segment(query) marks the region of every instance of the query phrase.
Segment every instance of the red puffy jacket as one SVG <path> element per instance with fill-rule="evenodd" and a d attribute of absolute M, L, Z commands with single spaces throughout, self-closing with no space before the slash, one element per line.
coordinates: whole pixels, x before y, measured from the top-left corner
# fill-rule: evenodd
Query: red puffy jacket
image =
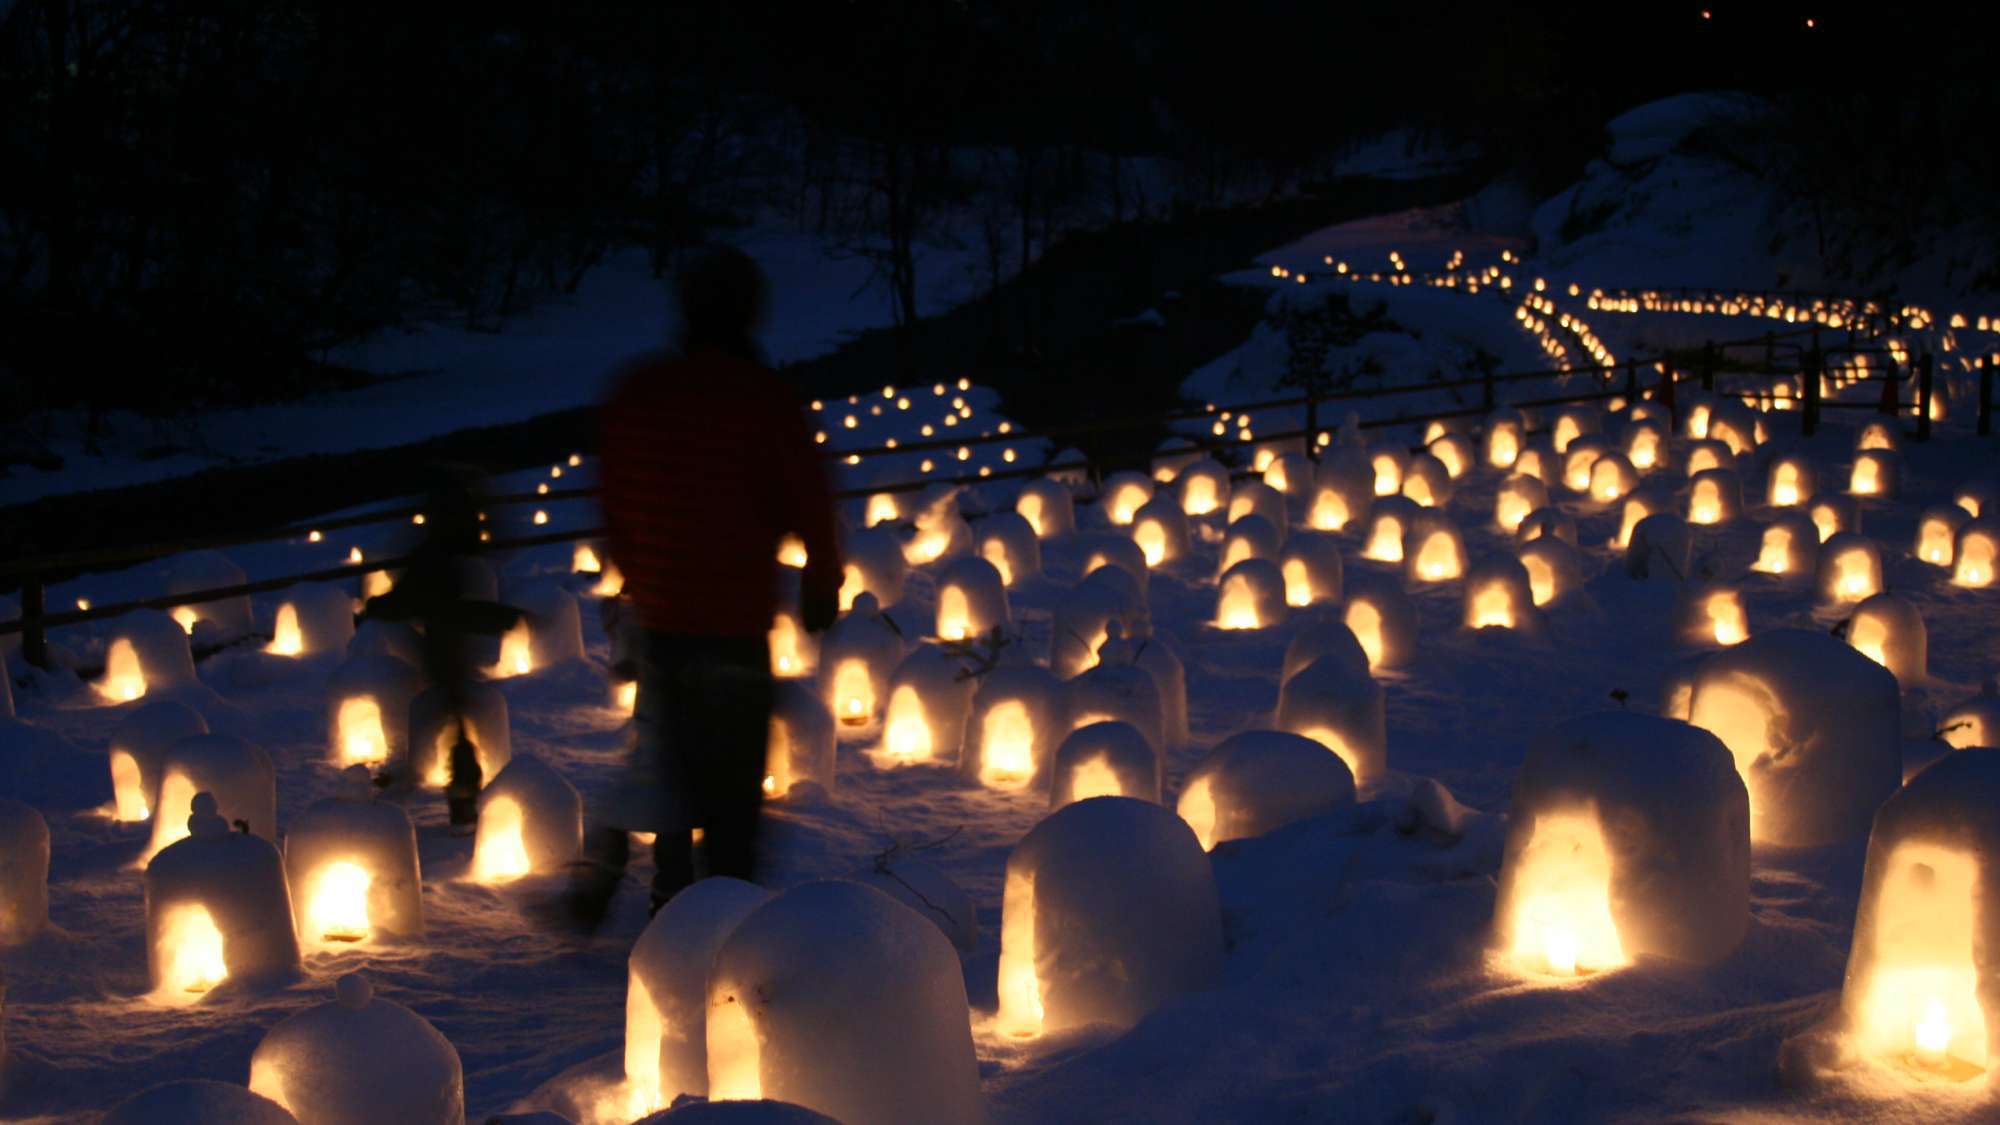
<path fill-rule="evenodd" d="M 621 378 L 603 412 L 602 499 L 610 550 L 642 624 L 655 631 L 694 636 L 762 637 L 770 627 L 777 603 L 777 545 L 786 532 L 796 533 L 806 545 L 809 560 L 801 579 L 803 596 L 834 597 L 842 580 L 834 510 L 825 472 L 795 392 L 765 367 L 711 349 L 683 359 L 655 356 L 636 361 Z"/>

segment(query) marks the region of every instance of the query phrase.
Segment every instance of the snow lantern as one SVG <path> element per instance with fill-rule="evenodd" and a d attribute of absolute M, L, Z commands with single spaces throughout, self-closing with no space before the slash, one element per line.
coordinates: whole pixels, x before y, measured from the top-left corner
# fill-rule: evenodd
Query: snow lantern
<path fill-rule="evenodd" d="M 1514 555 L 1496 554 L 1482 559 L 1471 567 L 1466 576 L 1463 619 L 1466 627 L 1475 630 L 1489 628 L 1514 629 L 1533 632 L 1539 628 L 1539 615 L 1536 610 L 1531 579 L 1526 566 Z"/>
<path fill-rule="evenodd" d="M 1151 474 L 1156 483 L 1169 484 L 1175 480 L 1182 468 L 1201 459 L 1204 455 L 1202 449 L 1184 437 L 1172 436 L 1161 442 L 1151 459 Z"/>
<path fill-rule="evenodd" d="M 1898 496 L 1901 486 L 1901 458 L 1896 452 L 1885 450 L 1872 450 L 1856 453 L 1850 473 L 1849 490 L 1853 495 L 1890 499 Z"/>
<path fill-rule="evenodd" d="M 981 637 L 1006 626 L 1010 620 L 1004 582 L 998 570 L 988 561 L 975 555 L 953 560 L 942 569 L 937 582 L 936 636 L 948 642 Z"/>
<path fill-rule="evenodd" d="M 1767 485 L 1766 502 L 1773 507 L 1789 507 L 1802 505 L 1811 499 L 1816 491 L 1816 473 L 1810 460 L 1802 455 L 1793 455 L 1773 459 L 1767 473 Z"/>
<path fill-rule="evenodd" d="M 1255 730 L 1234 734 L 1220 743 L 1187 774 L 1175 809 L 1205 851 L 1230 840 L 1260 835 L 1300 820 L 1328 813 L 1355 803 L 1355 780 L 1343 759 L 1316 740 L 1285 731 Z"/>
<path fill-rule="evenodd" d="M 139 823 L 150 818 L 159 796 L 162 768 L 169 750 L 182 739 L 209 732 L 204 716 L 176 700 L 158 700 L 143 704 L 124 717 L 113 730 L 109 742 L 108 762 L 114 794 L 116 820 Z"/>
<path fill-rule="evenodd" d="M 955 763 L 959 758 L 976 681 L 966 674 L 964 662 L 934 644 L 919 645 L 896 666 L 888 682 L 882 753 L 895 764 L 937 761 Z"/>
<path fill-rule="evenodd" d="M 1506 470 L 1512 469 L 1524 444 L 1524 430 L 1517 413 L 1511 416 L 1497 412 L 1486 422 L 1484 438 L 1484 458 L 1487 464 L 1495 469 Z"/>
<path fill-rule="evenodd" d="M 1284 538 L 1281 528 L 1260 515 L 1252 514 L 1233 521 L 1228 525 L 1219 557 L 1217 574 L 1224 573 L 1246 559 L 1277 560 Z"/>
<path fill-rule="evenodd" d="M 1010 853 L 1005 870 L 1001 948 L 997 977 L 999 1030 L 1023 1039 L 1095 1023 L 1126 1029 L 1178 994 L 1210 988 L 1220 980 L 1223 963 L 1223 920 L 1212 868 L 1195 833 L 1177 816 L 1156 804 L 1128 797 L 1098 797 L 1063 806 L 1039 823 Z M 1312 755 L 1337 771 L 1338 763 L 1308 742 Z"/>
<path fill-rule="evenodd" d="M 1150 500 L 1154 493 L 1155 484 L 1148 475 L 1132 471 L 1118 471 L 1106 478 L 1098 503 L 1109 522 L 1117 526 L 1127 526 L 1131 524 L 1138 509 Z"/>
<path fill-rule="evenodd" d="M 1310 490 L 1317 476 L 1315 463 L 1302 452 L 1288 452 L 1278 455 L 1262 474 L 1263 483 L 1281 493 L 1304 497 Z"/>
<path fill-rule="evenodd" d="M 435 1027 L 405 1006 L 375 996 L 365 977 L 350 973 L 338 979 L 334 1002 L 313 1005 L 284 1019 L 268 1031 L 251 1056 L 249 1087 L 300 1117 L 301 1125 L 462 1125 L 464 1118 L 463 1076 L 459 1053 Z"/>
<path fill-rule="evenodd" d="M 1343 464 L 1338 458 L 1330 457 L 1322 462 L 1318 475 L 1305 499 L 1305 523 L 1315 531 L 1340 531 L 1365 516 L 1374 498 L 1371 473 L 1363 456 L 1357 464 Z"/>
<path fill-rule="evenodd" d="M 1620 967 L 1643 955 L 1709 965 L 1737 949 L 1749 923 L 1750 805 L 1727 748 L 1707 731 L 1673 720 L 1617 710 L 1589 715 L 1559 725 L 1535 738 L 1515 777 L 1494 916 L 1496 949 L 1519 972 L 1565 977 Z"/>
<path fill-rule="evenodd" d="M 1282 536 L 1289 523 L 1285 495 L 1258 480 L 1235 485 L 1227 506 L 1227 521 L 1232 528 L 1242 520 L 1254 516 L 1264 520 Z"/>
<path fill-rule="evenodd" d="M 1404 449 L 1392 447 L 1378 447 L 1368 451 L 1373 475 L 1373 490 L 1376 497 L 1387 497 L 1401 495 L 1404 473 L 1410 455 Z"/>
<path fill-rule="evenodd" d="M 1697 668 L 1689 721 L 1716 734 L 1729 748 L 1750 793 L 1753 837 L 1782 845 L 1813 846 L 1861 836 L 1878 804 L 1901 784 L 1900 695 L 1890 672 L 1824 632 L 1774 629 L 1711 656 Z"/>
<path fill-rule="evenodd" d="M 242 568 L 218 551 L 205 550 L 187 553 L 174 558 L 165 574 L 165 591 L 169 596 L 192 595 L 203 591 L 244 585 L 249 580 Z M 243 594 L 175 607 L 170 615 L 190 636 L 198 623 L 207 622 L 220 639 L 239 638 L 249 633 L 253 627 L 249 595 Z"/>
<path fill-rule="evenodd" d="M 877 855 L 867 868 L 847 878 L 881 891 L 931 921 L 952 943 L 961 954 L 973 952 L 979 944 L 979 927 L 977 913 L 969 895 L 934 865 L 911 858 L 903 851 L 893 847 L 887 852 Z"/>
<path fill-rule="evenodd" d="M 1298 632 L 1287 647 L 1281 668 L 1280 686 L 1304 669 L 1322 658 L 1333 658 L 1350 670 L 1362 675 L 1369 675 L 1369 657 L 1353 633 L 1346 625 L 1336 621 L 1321 621 Z"/>
<path fill-rule="evenodd" d="M 870 722 L 883 702 L 890 675 L 903 656 L 903 638 L 881 613 L 873 593 L 864 593 L 857 598 L 852 607 L 823 634 L 820 646 L 819 684 L 829 709 L 843 726 L 863 726 Z"/>
<path fill-rule="evenodd" d="M 1047 785 L 1048 768 L 1057 747 L 1070 728 L 1064 685 L 1046 670 L 1035 666 L 1001 666 L 985 674 L 974 695 L 960 761 L 962 775 L 987 787 L 1006 790 L 1037 788 Z"/>
<path fill-rule="evenodd" d="M 37 936 L 48 923 L 48 871 L 50 859 L 50 835 L 43 815 L 27 803 L 0 796 L 0 947 L 21 945 Z"/>
<path fill-rule="evenodd" d="M 747 882 L 721 875 L 700 880 L 677 893 L 660 908 L 635 942 L 628 960 L 624 1070 L 628 1097 L 625 1113 L 639 1116 L 669 1104 L 682 1094 L 706 1096 L 708 1089 L 706 1029 L 708 972 L 719 949 L 744 918 L 772 897 L 771 892 Z"/>
<path fill-rule="evenodd" d="M 1372 505 L 1368 518 L 1361 555 L 1370 560 L 1395 563 L 1402 563 L 1405 536 L 1417 512 L 1422 510 L 1407 498 L 1399 495 L 1381 498 Z"/>
<path fill-rule="evenodd" d="M 1596 461 L 1610 451 L 1609 441 L 1600 436 L 1592 435 L 1576 438 L 1560 456 L 1561 471 L 1560 476 L 1563 486 L 1572 493 L 1587 494 L 1590 490 L 1592 469 Z"/>
<path fill-rule="evenodd" d="M 1547 606 L 1581 585 L 1581 555 L 1574 545 L 1552 536 L 1545 536 L 1519 546 L 1515 552 L 1528 575 L 1533 602 L 1538 607 Z"/>
<path fill-rule="evenodd" d="M 1508 535 L 1515 535 L 1522 521 L 1532 512 L 1548 506 L 1546 486 L 1536 478 L 1516 473 L 1504 480 L 1495 494 L 1494 523 Z"/>
<path fill-rule="evenodd" d="M 472 878 L 485 883 L 504 883 L 532 874 L 547 874 L 564 871 L 582 852 L 582 802 L 575 788 L 551 767 L 532 755 L 516 756 L 480 793 L 472 869 Z"/>
<path fill-rule="evenodd" d="M 1956 555 L 1956 536 L 1961 527 L 1971 519 L 1964 510 L 1955 504 L 1926 509 L 1920 517 L 1916 539 L 1912 551 L 1917 558 L 1932 565 L 1944 567 L 1952 566 Z"/>
<path fill-rule="evenodd" d="M 1040 541 L 1025 518 L 1014 512 L 995 512 L 980 521 L 975 535 L 977 555 L 992 564 L 999 573 L 1005 586 L 1012 587 L 1041 571 Z"/>
<path fill-rule="evenodd" d="M 415 668 L 421 668 L 423 663 L 423 639 L 415 629 L 404 623 L 369 619 L 358 623 L 353 637 L 347 645 L 345 656 L 350 660 L 365 656 L 390 655 Z"/>
<path fill-rule="evenodd" d="M 512 757 L 508 705 L 505 695 L 489 682 L 472 682 L 462 687 L 463 716 L 453 716 L 449 694 L 441 687 L 430 687 L 406 704 L 410 736 L 410 772 L 417 783 L 443 789 L 450 781 L 451 753 L 462 731 L 473 747 L 483 780 L 494 778 Z"/>
<path fill-rule="evenodd" d="M 1105 642 L 1098 649 L 1099 665 L 1128 665 L 1138 668 L 1152 678 L 1160 705 L 1161 719 L 1161 740 L 1156 744 L 1162 752 L 1185 745 L 1188 740 L 1187 698 L 1184 666 L 1173 648 L 1170 637 L 1163 633 L 1128 638 L 1116 621 L 1107 626 Z"/>
<path fill-rule="evenodd" d="M 1430 452 L 1423 452 L 1410 457 L 1404 465 L 1398 493 L 1423 508 L 1441 508 L 1448 504 L 1452 491 L 1452 475 L 1446 465 Z"/>
<path fill-rule="evenodd" d="M 1683 401 L 1683 416 L 1686 436 L 1695 439 L 1706 439 L 1713 406 L 1713 400 L 1705 394 L 1694 394 L 1686 397 Z"/>
<path fill-rule="evenodd" d="M 1573 546 L 1577 545 L 1578 533 L 1574 518 L 1554 504 L 1531 511 L 1518 525 L 1515 532 L 1517 541 L 1525 544 L 1544 537 L 1557 538 Z"/>
<path fill-rule="evenodd" d="M 1213 459 L 1204 458 L 1183 467 L 1174 482 L 1174 491 L 1184 512 L 1191 516 L 1203 516 L 1226 508 L 1230 499 L 1231 485 L 1229 471 Z"/>
<path fill-rule="evenodd" d="M 166 1003 L 188 1002 L 228 979 L 255 986 L 285 983 L 299 973 L 300 953 L 284 869 L 276 848 L 267 839 L 230 830 L 212 794 L 204 791 L 193 796 L 180 839 L 151 858 L 145 869 L 144 886 L 150 977 L 155 996 Z"/>
<path fill-rule="evenodd" d="M 1665 426 L 1653 420 L 1634 420 L 1623 429 L 1621 446 L 1623 454 L 1632 467 L 1643 475 L 1666 465 L 1668 450 L 1668 434 Z"/>
<path fill-rule="evenodd" d="M 1927 679 L 1927 630 L 1922 614 L 1914 604 L 1899 595 L 1884 592 L 1861 601 L 1847 623 L 1846 640 L 1853 648 L 1889 670 L 1905 689 L 1921 686 Z"/>
<path fill-rule="evenodd" d="M 413 703 L 423 688 L 423 678 L 417 667 L 384 652 L 349 657 L 331 674 L 327 682 L 329 760 L 339 767 L 358 763 L 374 769 L 411 760 L 410 734 Z"/>
<path fill-rule="evenodd" d="M 1684 469 L 1690 479 L 1706 471 L 1722 469 L 1734 469 L 1735 459 L 1727 445 L 1719 441 L 1699 440 L 1689 443 Z"/>
<path fill-rule="evenodd" d="M 275 774 L 271 760 L 264 751 L 239 738 L 220 734 L 195 734 L 172 744 L 161 764 L 159 796 L 152 819 L 152 832 L 146 856 L 151 857 L 188 834 L 188 815 L 197 794 L 210 792 L 232 820 L 247 824 L 249 832 L 268 840 L 275 839 L 276 803 Z"/>
<path fill-rule="evenodd" d="M 1077 726 L 1057 748 L 1051 768 L 1052 781 L 1050 809 L 1054 810 L 1079 801 L 1105 796 L 1128 797 L 1158 803 L 1161 796 L 1162 763 L 1159 751 L 1140 729 L 1127 721 L 1105 720 Z"/>
<path fill-rule="evenodd" d="M 1282 624 L 1287 615 L 1285 581 L 1279 565 L 1267 558 L 1246 558 L 1229 568 L 1218 582 L 1216 627 L 1231 630 L 1253 630 Z"/>
<path fill-rule="evenodd" d="M 1873 541 L 1857 533 L 1840 532 L 1825 541 L 1820 547 L 1815 583 L 1821 601 L 1837 603 L 1859 602 L 1880 592 L 1883 587 L 1883 570 L 1879 550 Z"/>
<path fill-rule="evenodd" d="M 1597 410 L 1588 406 L 1574 405 L 1561 408 L 1555 416 L 1551 428 L 1551 441 L 1554 451 L 1559 454 L 1566 453 L 1576 440 L 1585 436 L 1597 434 L 1600 428 L 1600 417 Z"/>
<path fill-rule="evenodd" d="M 942 492 L 914 515 L 915 534 L 902 547 L 907 565 L 916 566 L 968 553 L 972 546 L 972 532 L 957 508 L 957 491 Z"/>
<path fill-rule="evenodd" d="M 506 603 L 523 611 L 523 616 L 501 639 L 500 661 L 491 671 L 495 677 L 511 677 L 550 667 L 560 663 L 582 659 L 584 654 L 578 603 L 575 596 L 554 582 L 537 582 L 510 593 Z"/>
<path fill-rule="evenodd" d="M 1103 661 L 1069 682 L 1068 725 L 1072 729 L 1106 721 L 1123 721 L 1138 729 L 1153 747 L 1164 749 L 1165 735 L 1163 707 L 1157 683 L 1150 673 L 1126 659 Z"/>
<path fill-rule="evenodd" d="M 1652 499 L 1642 495 L 1627 496 L 1621 506 L 1619 529 L 1609 546 L 1622 550 L 1629 547 L 1631 533 L 1643 519 L 1662 510 L 1662 506 Z"/>
<path fill-rule="evenodd" d="M 1625 569 L 1628 576 L 1637 580 L 1653 580 L 1684 581 L 1690 573 L 1692 538 L 1687 522 L 1669 513 L 1660 513 L 1643 519 L 1633 530 L 1625 554 Z"/>
<path fill-rule="evenodd" d="M 1807 514 L 1815 528 L 1819 540 L 1823 543 L 1839 532 L 1858 532 L 1860 528 L 1860 513 L 1855 501 L 1849 496 L 1827 495 L 1816 498 L 1807 507 Z"/>
<path fill-rule="evenodd" d="M 1439 511 L 1426 511 L 1413 518 L 1405 535 L 1403 558 L 1408 579 L 1415 582 L 1428 583 L 1447 581 L 1461 576 L 1464 570 L 1466 554 L 1462 536 L 1449 516 Z"/>
<path fill-rule="evenodd" d="M 1537 439 L 1521 449 L 1512 467 L 1514 474 L 1532 477 L 1543 482 L 1546 487 L 1560 479 L 1557 456 L 1544 439 Z"/>
<path fill-rule="evenodd" d="M 344 590 L 331 585 L 300 585 L 290 589 L 275 611 L 271 640 L 264 651 L 279 656 L 312 657 L 343 652 L 353 637 L 355 630 L 352 601 Z"/>
<path fill-rule="evenodd" d="M 1695 474 L 1691 481 L 1686 521 L 1698 525 L 1718 525 L 1732 521 L 1741 514 L 1742 506 L 1740 482 L 1733 469 L 1708 469 Z"/>
<path fill-rule="evenodd" d="M 1092 579 L 1100 570 L 1108 568 L 1120 570 L 1132 580 L 1127 588 L 1129 593 L 1143 601 L 1150 580 L 1150 572 L 1144 550 L 1134 540 L 1118 537 L 1101 536 L 1093 538 L 1083 568 L 1084 580 Z"/>
<path fill-rule="evenodd" d="M 1819 548 L 1819 538 L 1816 529 L 1805 515 L 1794 512 L 1780 513 L 1762 532 L 1758 556 L 1750 568 L 1756 571 L 1774 575 L 1807 574 L 1816 570 Z"/>
<path fill-rule="evenodd" d="M 1758 441 L 1756 412 L 1743 403 L 1732 400 L 1719 402 L 1712 407 L 1706 433 L 1707 440 L 1721 441 L 1735 456 L 1740 457 L 1756 448 Z"/>
<path fill-rule="evenodd" d="M 872 528 L 882 524 L 892 524 L 904 519 L 904 495 L 894 491 L 878 490 L 867 494 L 863 511 L 862 525 L 866 528 Z M 872 483 L 877 487 L 894 483 L 891 473 L 877 472 Z"/>
<path fill-rule="evenodd" d="M 1148 566 L 1158 566 L 1179 558 L 1189 551 L 1190 538 L 1187 514 L 1171 497 L 1159 496 L 1142 506 L 1135 514 L 1131 532 L 1133 541 L 1139 548 Z"/>
<path fill-rule="evenodd" d="M 800 782 L 812 782 L 831 792 L 835 784 L 836 722 L 817 691 L 798 681 L 779 681 L 775 686 L 767 739 L 766 766 L 763 789 L 768 796 L 783 797 Z"/>
<path fill-rule="evenodd" d="M 1946 755 L 1889 796 L 1874 815 L 1841 1002 L 1841 1020 L 1858 1052 L 1932 1080 L 1966 1081 L 1994 1067 L 2000 1003 L 1993 987 L 1993 951 L 2000 946 L 2000 906 L 1995 905 L 1993 864 L 2000 851 L 2000 750 L 1972 749 Z"/>
<path fill-rule="evenodd" d="M 1473 446 L 1465 435 L 1458 433 L 1449 433 L 1438 437 L 1427 444 L 1426 451 L 1444 467 L 1451 479 L 1457 479 L 1473 466 L 1475 458 Z"/>
<path fill-rule="evenodd" d="M 1358 670 L 1338 655 L 1315 662 L 1284 681 L 1280 689 L 1276 716 L 1278 729 L 1307 738 L 1340 757 L 1355 784 L 1366 784 L 1380 777 L 1386 769 L 1386 717 L 1384 689 L 1364 670 Z"/>
<path fill-rule="evenodd" d="M 98 1125 L 210 1125 L 215 1122 L 230 1125 L 300 1125 L 297 1118 L 271 1100 L 242 1086 L 219 1081 L 194 1079 L 161 1083 L 131 1096 L 98 1120 Z"/>
<path fill-rule="evenodd" d="M 1639 483 L 1639 473 L 1621 453 L 1607 452 L 1598 457 L 1591 463 L 1588 486 L 1590 497 L 1600 503 L 1611 504 L 1627 496 Z"/>
<path fill-rule="evenodd" d="M 1691 580 L 1680 585 L 1676 601 L 1673 632 L 1680 643 L 1698 647 L 1720 646 L 1727 647 L 1742 643 L 1749 637 L 1747 614 L 1740 592 L 1735 586 L 1722 582 Z"/>
<path fill-rule="evenodd" d="M 1073 488 L 1080 488 L 1089 481 L 1089 461 L 1080 450 L 1070 447 L 1059 451 L 1045 461 L 1049 478 L 1057 482 Z"/>
<path fill-rule="evenodd" d="M 142 610 L 120 617 L 111 625 L 105 650 L 105 665 L 102 677 L 93 685 L 100 698 L 107 703 L 123 703 L 138 699 L 149 691 L 179 688 L 197 682 L 187 633 L 173 618 L 158 610 Z"/>
<path fill-rule="evenodd" d="M 375 800 L 375 789 L 365 767 L 351 766 L 343 775 L 344 794 L 314 803 L 290 825 L 284 844 L 284 858 L 299 939 L 304 945 L 331 948 L 388 937 L 410 939 L 423 935 L 424 926 L 416 836 L 408 815 L 398 805 Z"/>
<path fill-rule="evenodd" d="M 1377 580 L 1374 576 L 1355 576 L 1348 581 L 1342 620 L 1367 654 L 1371 670 L 1402 667 L 1415 657 L 1417 638 L 1417 622 L 1415 610 L 1399 583 Z"/>
<path fill-rule="evenodd" d="M 1997 562 L 2000 558 L 2000 518 L 1983 517 L 1966 522 L 1959 530 L 1954 543 L 1953 583 L 1961 587 L 1982 588 L 1994 585 Z"/>
<path fill-rule="evenodd" d="M 2000 748 L 2000 697 L 1989 688 L 1949 710 L 1939 722 L 1938 736 L 1954 749 L 1977 747 Z"/>
<path fill-rule="evenodd" d="M 1855 447 L 1856 451 L 1877 450 L 1901 451 L 1902 443 L 1902 435 L 1900 430 L 1895 424 L 1877 419 L 1866 424 L 1858 431 Z"/>
<path fill-rule="evenodd" d="M 817 668 L 818 647 L 816 638 L 806 632 L 796 606 L 785 604 L 778 607 L 773 614 L 771 627 L 765 635 L 770 659 L 771 674 L 777 679 L 794 679 L 812 675 Z"/>
<path fill-rule="evenodd" d="M 1045 479 L 1035 479 L 1023 483 L 1016 501 L 1015 511 L 1026 520 L 1039 538 L 1048 539 L 1071 532 L 1075 529 L 1074 500 L 1068 489 L 1058 482 Z"/>
<path fill-rule="evenodd" d="M 1319 602 L 1338 602 L 1341 596 L 1343 571 L 1338 541 L 1326 533 L 1303 532 L 1291 535 L 1279 555 L 1279 562 L 1285 585 L 1287 604 L 1293 607 L 1303 607 Z"/>
<path fill-rule="evenodd" d="M 1987 478 L 1968 481 L 1958 487 L 1953 493 L 1953 503 L 1973 518 L 1990 517 L 2000 517 L 2000 478 Z"/>
<path fill-rule="evenodd" d="M 901 598 L 907 574 L 907 565 L 900 541 L 892 532 L 884 528 L 849 533 L 843 540 L 843 581 L 838 593 L 839 607 L 844 612 L 850 610 L 862 594 L 872 595 L 878 607 L 896 604 Z"/>

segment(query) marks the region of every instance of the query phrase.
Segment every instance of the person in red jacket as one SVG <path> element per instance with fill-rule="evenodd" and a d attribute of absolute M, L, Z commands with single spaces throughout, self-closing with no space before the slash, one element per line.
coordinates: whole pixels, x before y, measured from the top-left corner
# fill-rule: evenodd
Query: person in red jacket
<path fill-rule="evenodd" d="M 751 880 L 773 690 L 767 639 L 778 604 L 780 538 L 790 532 L 804 541 L 809 559 L 799 577 L 799 613 L 808 632 L 823 631 L 836 616 L 842 568 L 829 486 L 795 391 L 765 366 L 755 340 L 767 303 L 762 270 L 739 250 L 718 246 L 698 253 L 677 276 L 682 331 L 674 353 L 642 356 L 624 370 L 602 414 L 602 504 L 609 552 L 624 577 L 624 593 L 641 630 L 632 768 L 605 825 L 594 830 L 570 898 L 573 918 L 588 929 L 600 922 L 625 866 L 627 831 L 655 831 L 654 909 L 693 879 L 692 829 L 702 829 L 707 873 Z"/>

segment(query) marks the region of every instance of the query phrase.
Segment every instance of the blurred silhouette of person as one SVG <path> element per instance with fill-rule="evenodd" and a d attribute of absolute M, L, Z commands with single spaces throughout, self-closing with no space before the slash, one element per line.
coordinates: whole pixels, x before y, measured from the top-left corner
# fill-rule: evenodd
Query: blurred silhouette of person
<path fill-rule="evenodd" d="M 695 254 L 676 277 L 681 328 L 674 353 L 641 356 L 625 368 L 603 412 L 602 499 L 610 556 L 624 576 L 624 592 L 637 625 L 636 733 L 626 779 L 601 825 L 593 827 L 568 900 L 573 922 L 589 930 L 601 922 L 628 859 L 628 831 L 655 831 L 653 909 L 694 879 L 692 830 L 701 829 L 706 873 L 752 880 L 774 686 L 766 638 L 778 606 L 778 545 L 783 534 L 797 534 L 809 556 L 799 579 L 799 614 L 807 632 L 822 632 L 836 617 L 842 572 L 831 493 L 795 390 L 766 368 L 755 340 L 766 310 L 767 288 L 761 269 L 738 249 L 712 246 Z"/>
<path fill-rule="evenodd" d="M 423 670 L 430 683 L 443 691 L 453 724 L 454 740 L 448 758 L 449 778 L 445 789 L 452 832 L 471 834 L 477 821 L 477 800 L 483 781 L 476 754 L 464 727 L 469 687 L 477 675 L 475 657 L 480 638 L 497 637 L 513 627 L 523 613 L 516 608 L 468 596 L 464 565 L 480 550 L 478 502 L 470 472 L 442 465 L 436 469 L 422 509 L 425 532 L 391 590 L 368 600 L 361 614 L 365 618 L 411 623 L 420 629 Z M 378 777 L 378 784 L 415 783 L 415 777 L 398 778 L 386 772 Z"/>

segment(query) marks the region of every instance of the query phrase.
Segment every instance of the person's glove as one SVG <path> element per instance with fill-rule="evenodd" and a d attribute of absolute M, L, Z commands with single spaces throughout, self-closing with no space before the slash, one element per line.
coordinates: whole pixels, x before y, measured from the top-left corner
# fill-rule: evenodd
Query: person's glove
<path fill-rule="evenodd" d="M 800 611 L 803 627 L 808 634 L 819 634 L 829 628 L 837 618 L 839 610 L 837 593 L 802 593 Z"/>

